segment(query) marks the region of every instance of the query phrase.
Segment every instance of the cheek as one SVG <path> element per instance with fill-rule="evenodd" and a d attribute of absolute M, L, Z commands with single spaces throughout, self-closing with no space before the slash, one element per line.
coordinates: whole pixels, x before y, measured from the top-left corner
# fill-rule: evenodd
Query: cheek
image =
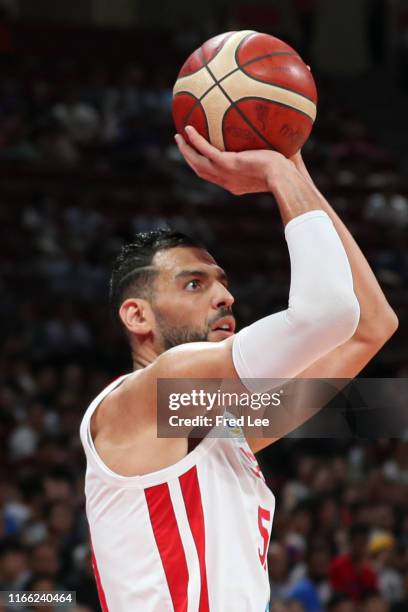
<path fill-rule="evenodd" d="M 209 306 L 208 296 L 203 293 L 191 293 L 187 292 L 177 292 L 173 294 L 168 294 L 164 300 L 157 304 L 160 312 L 174 319 L 182 320 L 187 318 L 189 319 L 193 318 L 197 320 L 201 317 L 202 320 L 206 320 L 208 316 Z"/>
<path fill-rule="evenodd" d="M 196 326 L 202 327 L 207 325 L 209 309 L 208 298 L 204 295 L 185 292 L 176 294 L 171 297 L 169 296 L 164 300 L 157 302 L 156 307 L 158 313 L 169 322 L 172 322 L 178 325 L 187 325 L 192 324 Z"/>

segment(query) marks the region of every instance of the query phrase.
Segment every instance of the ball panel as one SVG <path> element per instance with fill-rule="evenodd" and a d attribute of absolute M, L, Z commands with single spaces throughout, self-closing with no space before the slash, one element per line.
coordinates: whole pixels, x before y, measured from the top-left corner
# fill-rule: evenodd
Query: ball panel
<path fill-rule="evenodd" d="M 186 93 L 180 93 L 175 96 L 173 100 L 173 118 L 176 126 L 177 132 L 183 134 L 184 138 L 188 140 L 187 134 L 184 129 L 186 125 L 193 125 L 201 135 L 208 140 L 209 138 L 209 133 L 206 115 L 200 103 L 200 101 L 190 94 Z"/>
<path fill-rule="evenodd" d="M 178 78 L 186 76 L 192 74 L 196 72 L 203 67 L 203 63 L 199 48 L 197 50 L 192 53 L 187 59 L 183 65 L 178 75 Z"/>
<path fill-rule="evenodd" d="M 266 139 L 274 149 L 278 150 L 287 157 L 289 157 L 296 153 L 304 144 L 308 138 L 312 129 L 313 123 L 311 119 L 302 113 L 292 108 L 277 103 L 262 99 L 252 98 L 247 98 L 236 103 L 237 108 L 241 111 L 251 125 L 259 131 Z"/>
<path fill-rule="evenodd" d="M 230 151 L 237 152 L 245 150 L 254 150 L 271 148 L 252 128 L 245 120 L 235 107 L 235 105 L 230 107 L 224 116 L 222 128 L 225 147 L 225 150 Z"/>
<path fill-rule="evenodd" d="M 222 128 L 222 119 L 231 104 L 230 100 L 226 97 L 220 88 L 216 86 L 201 100 L 208 122 L 210 141 L 214 146 L 221 150 L 225 150 Z"/>
<path fill-rule="evenodd" d="M 214 37 L 206 41 L 201 47 L 201 56 L 206 64 L 207 63 L 210 62 L 218 53 L 222 48 L 227 40 L 235 33 L 235 31 L 231 31 Z"/>
<path fill-rule="evenodd" d="M 195 97 L 201 99 L 214 85 L 214 81 L 206 68 L 202 67 L 198 72 L 178 78 L 173 89 L 173 95 L 185 92 L 190 93 Z"/>
<path fill-rule="evenodd" d="M 298 56 L 295 50 L 287 44 L 277 38 L 270 35 L 256 32 L 251 36 L 246 38 L 241 42 L 236 51 L 236 60 L 238 65 L 240 66 L 256 58 L 275 53 L 286 53 Z"/>
<path fill-rule="evenodd" d="M 208 70 L 210 71 L 214 78 L 214 79 L 218 81 L 222 79 L 228 74 L 238 69 L 238 67 L 235 56 L 236 50 L 242 40 L 253 34 L 253 31 L 249 30 L 245 30 L 243 31 L 235 32 L 226 40 L 222 48 L 218 53 L 207 65 Z"/>
<path fill-rule="evenodd" d="M 308 98 L 316 104 L 317 98 L 317 91 L 313 77 L 302 60 L 296 55 L 288 56 L 272 56 L 252 62 L 242 66 L 243 72 L 252 78 L 267 83 L 280 86 L 295 92 Z"/>
<path fill-rule="evenodd" d="M 245 74 L 242 70 L 238 70 L 222 81 L 221 86 L 232 101 L 236 102 L 244 98 L 262 98 L 291 107 L 307 115 L 313 122 L 316 116 L 316 104 L 312 101 L 298 93 L 285 88 L 260 81 L 252 78 Z"/>

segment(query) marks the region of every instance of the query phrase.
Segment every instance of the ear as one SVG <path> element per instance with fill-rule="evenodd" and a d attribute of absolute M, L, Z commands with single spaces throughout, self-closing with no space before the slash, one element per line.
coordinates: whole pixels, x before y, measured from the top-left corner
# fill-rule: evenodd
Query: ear
<path fill-rule="evenodd" d="M 154 323 L 154 316 L 150 305 L 146 300 L 133 298 L 127 298 L 122 304 L 119 310 L 119 315 L 123 323 L 128 331 L 136 335 L 146 336 L 148 334 L 152 331 Z"/>

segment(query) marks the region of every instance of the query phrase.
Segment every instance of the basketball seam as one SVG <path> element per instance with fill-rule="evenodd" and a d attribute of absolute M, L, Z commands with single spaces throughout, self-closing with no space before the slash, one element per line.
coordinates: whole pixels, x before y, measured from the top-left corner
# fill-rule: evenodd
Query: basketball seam
<path fill-rule="evenodd" d="M 276 52 L 263 56 L 258 57 L 238 66 L 226 74 L 212 85 L 203 95 L 196 99 L 201 101 L 213 88 L 236 72 L 240 71 L 250 78 L 255 80 L 258 82 L 276 87 L 288 91 L 306 99 L 317 106 L 316 100 L 294 89 L 273 82 L 265 81 L 245 72 L 244 68 L 247 66 L 269 57 L 280 55 L 287 55 L 296 57 L 300 57 L 295 54 L 283 53 Z M 200 69 L 207 68 L 207 64 L 205 62 Z M 185 92 L 178 92 L 177 95 Z M 204 61 L 203 57 L 201 56 L 202 61 Z"/>
<path fill-rule="evenodd" d="M 187 117 L 189 117 L 195 108 L 195 107 L 202 104 L 200 104 L 204 97 L 208 95 L 211 91 L 226 79 L 238 71 L 243 72 L 247 77 L 263 84 L 270 85 L 298 95 L 308 100 L 317 106 L 316 102 L 310 97 L 286 86 L 265 81 L 245 72 L 242 68 L 263 58 L 256 58 L 256 60 L 251 60 L 241 66 L 239 66 L 225 75 L 219 80 L 217 80 L 205 64 L 201 67 L 205 67 L 214 80 L 214 84 L 198 98 L 188 91 L 181 91 L 176 93 L 175 97 L 183 93 L 190 94 L 196 101 Z M 285 105 L 284 103 L 276 102 L 273 100 L 269 100 L 271 101 L 294 110 L 308 117 L 313 122 L 315 121 L 311 116 L 296 108 L 289 105 Z M 253 97 L 253 98 L 257 98 L 257 96 L 245 96 L 245 99 Z M 224 89 L 220 88 L 225 94 Z M 226 97 L 230 100 L 229 96 Z"/>
<path fill-rule="evenodd" d="M 220 82 L 235 72 L 252 64 L 270 57 L 285 56 L 298 57 L 296 58 L 302 59 L 296 53 L 282 52 L 273 52 L 260 56 L 249 60 L 242 64 L 238 64 L 236 57 L 237 67 L 223 76 Z M 207 63 L 203 63 L 199 68 L 187 74 L 188 75 L 178 76 L 176 83 L 179 78 L 186 78 L 199 72 L 201 69 L 206 67 Z M 204 58 L 201 56 L 202 62 L 205 62 Z M 294 89 L 293 92 L 298 93 Z M 300 93 L 299 93 L 299 95 L 305 95 Z M 199 49 L 195 50 L 199 52 Z M 215 58 L 213 58 L 209 61 L 211 61 Z"/>
<path fill-rule="evenodd" d="M 201 47 L 192 52 L 193 56 L 197 51 L 200 56 L 201 60 L 203 63 L 203 65 L 193 71 L 188 73 L 187 75 L 183 75 L 181 78 L 196 74 L 198 72 L 204 67 L 204 63 L 205 61 L 203 55 L 199 53 L 201 51 Z M 234 31 L 228 34 L 230 35 L 224 39 L 223 42 L 222 46 L 218 49 L 216 53 L 210 61 L 216 57 L 222 49 L 225 44 L 229 39 L 232 35 L 236 33 L 236 31 Z"/>
<path fill-rule="evenodd" d="M 266 138 L 262 137 L 262 133 L 261 135 L 257 130 L 240 110 L 240 109 L 236 108 L 235 103 L 233 103 L 226 111 L 222 119 L 222 131 L 224 140 L 225 142 L 224 126 L 227 115 L 230 112 L 231 108 L 235 108 L 235 109 L 239 114 L 242 118 L 248 125 L 256 134 L 259 137 L 265 142 L 270 150 L 276 151 L 277 149 L 274 147 L 272 145 Z"/>
<path fill-rule="evenodd" d="M 259 34 L 255 31 L 249 34 L 241 40 L 235 50 L 234 54 L 234 58 L 237 66 L 239 67 L 239 64 L 237 56 L 238 51 L 241 47 L 241 45 L 253 35 L 255 34 Z"/>
<path fill-rule="evenodd" d="M 205 67 L 208 72 L 214 81 L 224 95 L 229 101 L 231 106 L 235 108 L 236 111 L 247 124 L 258 136 L 268 147 L 270 149 L 274 150 L 274 148 L 265 136 L 260 132 L 258 130 L 250 121 L 246 116 L 236 105 L 236 104 L 230 97 L 225 90 L 220 84 L 220 83 L 216 78 L 206 63 Z M 224 116 L 222 119 L 222 126 L 223 124 Z"/>
<path fill-rule="evenodd" d="M 242 45 L 248 38 L 254 34 L 258 34 L 257 32 L 253 32 L 240 41 L 235 51 L 234 58 L 238 68 L 247 76 L 259 82 L 278 87 L 304 97 L 316 105 L 315 100 L 305 94 L 299 92 L 289 87 L 286 87 L 282 85 L 260 79 L 246 72 L 244 68 L 250 65 L 271 57 L 278 56 L 289 56 L 298 58 L 303 63 L 304 63 L 301 57 L 295 50 L 290 51 L 272 52 L 252 59 L 242 64 L 238 61 L 238 52 Z M 230 75 L 225 75 L 222 80 L 228 76 Z"/>
<path fill-rule="evenodd" d="M 316 101 L 310 97 L 291 88 L 280 84 L 272 83 L 274 82 L 265 81 L 252 75 L 253 74 L 248 74 L 245 70 L 241 70 L 244 66 L 238 68 L 244 75 L 254 80 L 263 84 L 269 85 L 288 91 L 306 99 L 311 102 L 316 106 L 317 106 Z"/>
<path fill-rule="evenodd" d="M 296 53 L 282 52 L 272 52 L 262 56 L 258 56 L 241 64 L 238 62 L 237 57 L 235 57 L 237 64 L 238 68 L 242 68 L 254 63 L 258 62 L 258 61 L 266 59 L 270 57 L 281 56 L 288 56 L 299 57 Z"/>
<path fill-rule="evenodd" d="M 271 85 L 274 87 L 278 87 L 285 90 L 295 94 L 300 97 L 305 99 L 317 106 L 316 101 L 312 98 L 290 87 L 286 87 L 277 83 L 273 83 L 259 79 L 251 74 L 249 74 L 242 69 L 251 64 L 254 64 L 258 61 L 269 57 L 273 57 L 273 55 L 278 55 L 278 53 L 271 54 L 260 57 L 250 60 L 241 66 L 238 66 L 226 74 L 218 81 L 217 81 L 208 89 L 203 94 L 198 100 L 201 100 L 220 83 L 222 83 L 226 79 L 236 72 L 240 71 L 244 73 L 247 77 L 265 85 Z M 203 64 L 200 69 L 203 68 L 207 68 L 207 64 Z M 295 54 L 290 54 L 284 55 L 292 55 L 295 57 L 299 57 Z M 177 94 L 182 92 L 177 92 Z"/>
<path fill-rule="evenodd" d="M 251 36 L 255 34 L 260 34 L 257 32 L 253 32 L 247 36 L 240 41 L 236 49 L 234 54 L 234 58 L 236 63 L 239 68 L 264 59 L 270 57 L 282 55 L 295 56 L 301 59 L 294 49 L 290 53 L 289 51 L 273 52 L 263 55 L 265 56 L 260 56 L 248 61 L 241 65 L 238 59 L 238 54 L 239 50 L 244 42 Z"/>
<path fill-rule="evenodd" d="M 298 95 L 310 101 L 316 105 L 316 102 L 312 98 L 293 89 L 282 85 L 265 81 L 247 73 L 243 68 L 247 66 L 267 58 L 277 56 L 290 56 L 299 57 L 297 53 L 281 52 L 275 52 L 249 60 L 243 64 L 239 65 L 235 53 L 235 57 L 237 64 L 237 68 L 227 73 L 218 82 L 207 67 L 207 63 L 199 49 L 198 50 L 203 65 L 197 70 L 185 76 L 189 76 L 197 72 L 203 68 L 207 69 L 214 81 L 214 84 L 197 99 L 190 91 L 181 91 L 176 93 L 175 97 L 183 93 L 191 95 L 196 100 L 186 117 L 186 123 L 197 106 L 202 107 L 201 102 L 211 91 L 226 79 L 238 71 L 242 71 L 248 77 L 261 83 L 274 86 Z M 284 103 L 274 102 L 277 104 L 290 108 L 308 117 L 313 122 L 314 120 L 306 113 Z M 242 42 L 253 34 L 249 34 Z M 246 96 L 245 99 L 246 99 L 252 96 Z M 225 93 L 222 87 L 221 90 Z M 229 100 L 231 99 L 227 96 Z"/>
<path fill-rule="evenodd" d="M 229 36 L 224 38 L 223 41 L 222 46 L 217 50 L 216 54 L 212 57 L 210 61 L 212 61 L 219 53 L 223 48 L 228 40 L 235 34 L 238 32 L 236 31 L 232 31 Z M 199 49 L 200 54 L 203 64 L 205 64 L 207 63 L 205 59 L 204 58 L 202 51 L 202 45 Z"/>
<path fill-rule="evenodd" d="M 177 93 L 175 97 L 176 97 L 181 94 L 185 94 L 191 96 L 195 101 L 193 105 L 187 114 L 184 119 L 184 126 L 188 125 L 188 121 L 192 114 L 198 106 L 199 107 L 203 110 L 203 112 L 205 123 L 207 128 L 207 132 L 209 135 L 209 128 L 207 116 L 205 111 L 201 103 L 201 99 L 205 96 L 200 97 L 202 98 L 198 98 L 191 93 L 192 92 L 185 91 L 181 91 Z"/>
<path fill-rule="evenodd" d="M 238 103 L 244 100 L 258 100 L 269 103 L 276 104 L 294 111 L 302 115 L 308 119 L 313 125 L 314 121 L 308 114 L 290 105 L 283 102 L 278 101 L 264 98 L 259 96 L 252 96 L 248 95 L 238 99 L 237 102 Z"/>
<path fill-rule="evenodd" d="M 177 81 L 180 78 L 184 78 L 195 74 L 200 71 L 203 67 L 204 66 L 200 66 L 200 67 L 187 74 L 180 77 L 180 76 L 177 77 Z M 190 56 L 195 55 L 193 54 L 199 51 L 197 48 L 196 50 L 192 52 Z"/>

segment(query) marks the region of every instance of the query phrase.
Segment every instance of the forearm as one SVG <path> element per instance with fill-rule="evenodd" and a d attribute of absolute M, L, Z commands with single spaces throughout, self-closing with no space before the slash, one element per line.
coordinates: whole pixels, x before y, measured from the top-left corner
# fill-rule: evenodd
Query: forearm
<path fill-rule="evenodd" d="M 235 368 L 241 379 L 274 378 L 289 378 L 295 376 L 331 350 L 347 341 L 354 334 L 359 318 L 359 308 L 353 289 L 351 271 L 344 248 L 328 216 L 324 211 L 312 209 L 294 216 L 285 227 L 285 232 L 291 264 L 291 283 L 287 310 L 266 317 L 239 332 L 234 339 L 233 355 Z"/>
<path fill-rule="evenodd" d="M 324 203 L 315 188 L 311 181 L 306 178 L 289 160 L 282 160 L 282 163 L 275 169 L 267 174 L 267 183 L 276 200 L 284 226 L 296 217 L 307 212 L 315 210 L 323 210 Z"/>
<path fill-rule="evenodd" d="M 361 250 L 350 232 L 328 202 L 314 184 L 300 155 L 299 154 L 294 162 L 298 170 L 309 183 L 321 208 L 329 215 L 343 244 L 351 267 L 354 284 L 354 289 L 360 305 L 360 321 L 355 334 L 363 339 L 368 340 L 391 335 L 397 326 L 397 318 L 387 301 L 385 296 L 370 266 Z"/>

